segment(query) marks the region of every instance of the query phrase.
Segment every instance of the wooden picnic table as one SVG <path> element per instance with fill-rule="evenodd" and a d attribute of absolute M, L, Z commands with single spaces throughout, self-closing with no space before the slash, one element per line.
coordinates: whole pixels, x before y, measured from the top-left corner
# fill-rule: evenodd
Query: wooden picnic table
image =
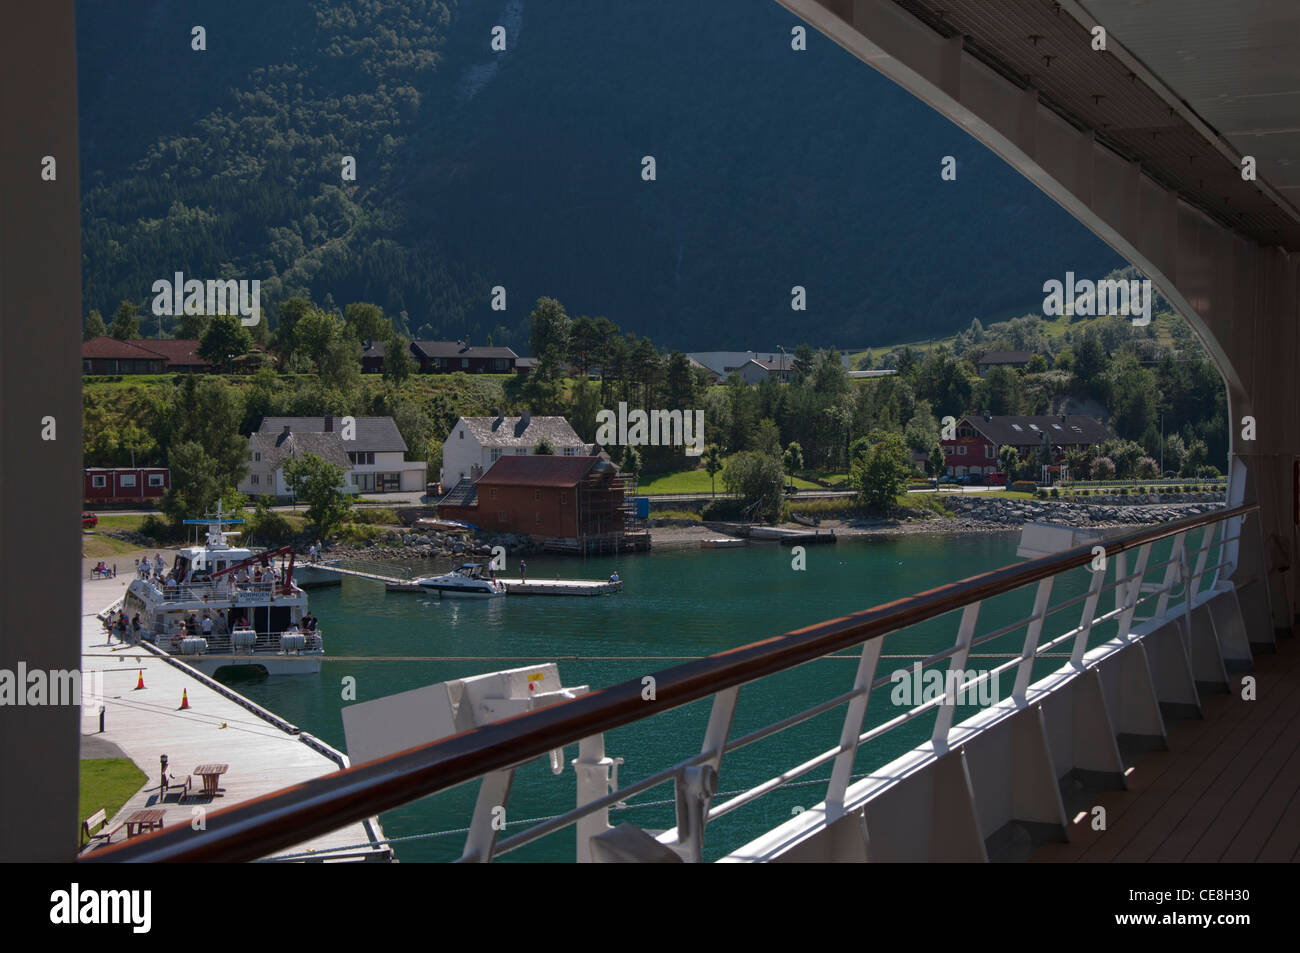
<path fill-rule="evenodd" d="M 203 793 L 214 796 L 218 793 L 220 776 L 228 770 L 228 765 L 223 763 L 212 763 L 210 764 L 201 764 L 194 769 L 193 774 L 200 776 L 203 782 Z"/>
<path fill-rule="evenodd" d="M 164 825 L 165 811 L 160 809 L 142 809 L 134 812 L 125 819 L 128 838 L 150 831 L 162 829 Z"/>

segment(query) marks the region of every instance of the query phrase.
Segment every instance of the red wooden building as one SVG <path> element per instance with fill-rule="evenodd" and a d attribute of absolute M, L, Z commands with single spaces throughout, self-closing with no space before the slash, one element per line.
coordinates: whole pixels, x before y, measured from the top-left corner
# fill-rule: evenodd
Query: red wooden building
<path fill-rule="evenodd" d="M 168 468 L 86 468 L 84 472 L 84 500 L 87 505 L 99 505 L 138 502 L 150 502 L 159 500 L 170 486 Z"/>
<path fill-rule="evenodd" d="M 999 454 L 1002 447 L 1013 446 L 1022 459 L 1040 451 L 1045 444 L 1049 447 L 1053 464 L 1063 462 L 1067 450 L 1087 448 L 1113 438 L 1113 433 L 1094 418 L 1084 415 L 1032 416 L 972 416 L 963 417 L 956 427 L 956 439 L 940 441 L 950 475 L 959 477 L 968 475 L 985 476 L 1000 471 Z"/>
<path fill-rule="evenodd" d="M 633 499 L 636 485 L 605 458 L 593 456 L 571 457 L 533 454 L 501 456 L 476 483 L 464 479 L 438 503 L 438 517 L 472 523 L 485 532 L 528 535 L 553 550 L 585 553 L 639 547 L 649 543 L 644 521 L 636 517 Z"/>

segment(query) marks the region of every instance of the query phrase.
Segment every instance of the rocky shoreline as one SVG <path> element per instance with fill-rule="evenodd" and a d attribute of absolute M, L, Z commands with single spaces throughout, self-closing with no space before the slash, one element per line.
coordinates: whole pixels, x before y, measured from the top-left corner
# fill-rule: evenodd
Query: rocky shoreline
<path fill-rule="evenodd" d="M 1045 521 L 1080 527 L 1123 527 L 1162 523 L 1224 507 L 1222 494 L 1204 493 L 1200 494 L 1110 496 L 1091 498 L 1086 501 L 1005 499 L 982 494 L 948 496 L 942 501 L 954 514 L 950 517 L 914 518 L 914 511 L 900 510 L 890 519 L 824 519 L 821 528 L 831 528 L 845 536 L 983 532 L 1015 530 L 1028 521 Z M 323 551 L 327 558 L 363 557 L 369 559 L 491 558 L 494 547 L 501 546 L 512 559 L 541 553 L 541 545 L 520 534 L 490 534 L 472 539 L 425 528 L 413 527 L 388 530 L 366 543 L 325 542 Z M 705 524 L 683 519 L 651 519 L 652 546 L 671 548 L 734 529 L 726 524 Z M 146 549 L 161 548 L 159 543 L 139 532 L 115 531 L 103 534 L 127 541 Z M 303 554 L 313 540 L 302 538 L 289 541 Z M 795 529 L 807 529 L 797 524 L 787 524 Z"/>

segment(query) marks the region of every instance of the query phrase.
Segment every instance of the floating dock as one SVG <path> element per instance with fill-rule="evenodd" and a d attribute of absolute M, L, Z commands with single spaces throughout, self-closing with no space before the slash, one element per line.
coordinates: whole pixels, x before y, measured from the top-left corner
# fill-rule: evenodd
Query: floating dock
<path fill-rule="evenodd" d="M 715 549 L 740 548 L 747 545 L 747 541 L 743 538 L 721 537 L 716 538 L 709 538 L 700 540 L 700 545 L 702 549 Z"/>
<path fill-rule="evenodd" d="M 622 581 L 567 579 L 512 580 L 498 577 L 507 594 L 518 595 L 581 596 L 594 596 L 611 594 L 622 590 Z M 387 591 L 396 592 L 425 592 L 414 580 L 389 576 L 357 570 L 330 566 L 316 566 L 317 569 L 371 580 L 384 583 Z"/>

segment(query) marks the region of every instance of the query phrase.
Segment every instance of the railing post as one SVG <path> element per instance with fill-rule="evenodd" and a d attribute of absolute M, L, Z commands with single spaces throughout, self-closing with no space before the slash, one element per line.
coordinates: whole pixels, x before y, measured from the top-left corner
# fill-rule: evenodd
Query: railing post
<path fill-rule="evenodd" d="M 1013 693 L 1013 697 L 1018 706 L 1025 705 L 1027 690 L 1032 677 L 1033 663 L 1054 584 L 1056 576 L 1049 576 L 1038 583 L 1033 610 L 1033 617 L 1028 625 Z"/>
<path fill-rule="evenodd" d="M 1200 551 L 1197 556 L 1196 566 L 1191 578 L 1191 584 L 1192 590 L 1189 594 L 1189 598 L 1196 594 L 1196 590 L 1199 589 L 1200 581 L 1204 574 L 1210 548 L 1212 548 L 1212 540 L 1217 524 L 1211 523 L 1204 528 L 1201 540 Z"/>
<path fill-rule="evenodd" d="M 884 638 L 872 638 L 864 643 L 852 690 L 858 693 L 850 700 L 842 729 L 840 744 L 841 752 L 835 759 L 825 801 L 828 822 L 841 815 L 843 811 L 845 794 L 850 780 L 863 722 L 869 705 L 870 691 L 882 649 Z"/>
<path fill-rule="evenodd" d="M 1072 650 L 1071 664 L 1077 668 L 1082 664 L 1082 660 L 1087 648 L 1087 643 L 1093 623 L 1106 573 L 1105 569 L 1093 570 L 1088 593 L 1081 616 L 1079 632 Z"/>
<path fill-rule="evenodd" d="M 1173 539 L 1169 559 L 1162 585 L 1162 592 L 1158 599 L 1154 614 L 1158 618 L 1163 616 L 1167 608 L 1173 584 L 1180 578 L 1186 580 L 1184 567 L 1186 548 L 1185 542 L 1187 533 L 1183 532 L 1176 535 Z"/>
<path fill-rule="evenodd" d="M 512 783 L 515 769 L 511 768 L 491 772 L 483 776 L 470 825 L 470 829 L 460 862 L 490 862 L 497 837 L 505 822 L 505 809 Z"/>
<path fill-rule="evenodd" d="M 579 756 L 573 763 L 577 779 L 577 807 L 581 807 L 610 793 L 611 768 L 615 762 L 605 754 L 603 733 L 581 739 L 579 743 Z M 610 829 L 608 821 L 609 810 L 607 806 L 593 811 L 577 821 L 575 826 L 577 863 L 591 863 L 590 839 Z"/>
<path fill-rule="evenodd" d="M 1116 586 L 1117 608 L 1123 608 L 1118 620 L 1118 638 L 1126 640 L 1129 636 L 1138 598 L 1140 598 L 1142 582 L 1150 554 L 1151 545 L 1147 544 L 1139 548 L 1134 575 L 1135 579 Z M 1120 554 L 1117 578 L 1123 578 L 1127 573 L 1125 554 Z"/>
<path fill-rule="evenodd" d="M 677 822 L 677 853 L 688 862 L 702 862 L 704 829 L 712 797 L 716 792 L 721 763 L 739 692 L 739 686 L 718 692 L 715 696 L 701 752 L 710 756 L 703 763 L 685 768 L 676 781 Z"/>
<path fill-rule="evenodd" d="M 948 674 L 960 669 L 964 681 L 965 667 L 982 603 L 982 600 L 965 606 L 960 621 L 955 652 L 950 658 Z M 932 741 L 937 751 L 946 751 L 949 732 L 951 727 L 956 705 L 956 694 L 960 687 L 956 679 L 945 675 L 945 698 L 938 711 Z M 913 699 L 914 704 L 919 704 L 919 700 Z"/>

